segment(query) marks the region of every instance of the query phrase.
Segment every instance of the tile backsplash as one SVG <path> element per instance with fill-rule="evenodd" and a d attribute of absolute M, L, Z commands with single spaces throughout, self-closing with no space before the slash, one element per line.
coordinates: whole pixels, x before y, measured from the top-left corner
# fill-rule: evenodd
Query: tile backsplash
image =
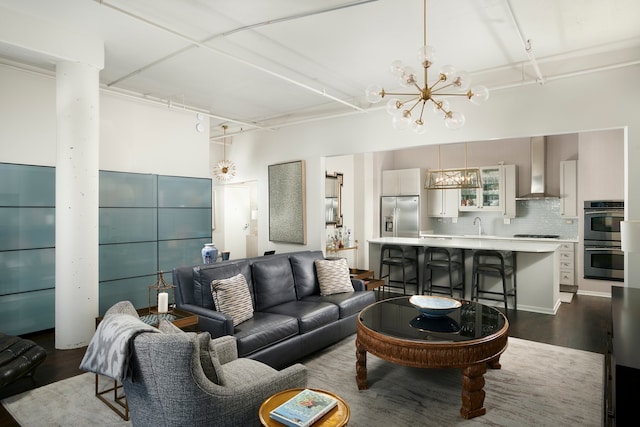
<path fill-rule="evenodd" d="M 432 219 L 434 234 L 452 234 L 456 235 L 471 234 L 477 234 L 478 227 L 473 225 L 474 218 L 479 217 L 482 223 L 483 234 L 508 237 L 518 234 L 553 234 L 565 239 L 578 239 L 578 218 L 565 218 L 560 215 L 560 199 L 543 199 L 541 200 L 525 200 L 516 202 L 517 216 L 511 219 L 510 224 L 504 224 L 503 218 L 498 212 L 460 212 L 457 223 L 453 223 L 452 218 Z"/>

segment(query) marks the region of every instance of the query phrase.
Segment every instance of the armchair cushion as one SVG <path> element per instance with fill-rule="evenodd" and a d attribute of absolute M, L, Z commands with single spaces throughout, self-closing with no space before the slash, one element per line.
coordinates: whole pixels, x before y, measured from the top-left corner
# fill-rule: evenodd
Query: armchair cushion
<path fill-rule="evenodd" d="M 250 292 L 245 278 L 240 272 L 231 278 L 212 280 L 211 284 L 211 290 L 216 309 L 220 312 L 228 315 L 233 318 L 233 325 L 235 326 L 253 317 L 253 307 Z"/>
<path fill-rule="evenodd" d="M 346 259 L 340 258 L 341 259 L 329 260 L 318 260 L 314 261 L 316 267 L 320 291 L 320 295 L 325 296 L 334 294 L 354 291 L 349 274 L 349 268 Z"/>
<path fill-rule="evenodd" d="M 209 332 L 205 332 L 196 335 L 195 339 L 199 349 L 200 361 L 204 373 L 208 380 L 219 385 L 224 385 L 225 382 L 220 360 L 216 351 L 215 340 L 211 340 Z M 159 322 L 158 329 L 165 334 L 185 334 L 185 332 L 167 320 L 164 319 Z M 233 345 L 235 349 L 235 341 Z"/>

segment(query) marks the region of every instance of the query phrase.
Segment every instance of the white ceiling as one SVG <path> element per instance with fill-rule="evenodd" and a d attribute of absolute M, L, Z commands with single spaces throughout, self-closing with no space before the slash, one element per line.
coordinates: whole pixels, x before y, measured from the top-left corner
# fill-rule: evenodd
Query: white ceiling
<path fill-rule="evenodd" d="M 117 91 L 124 91 L 210 114 L 212 136 L 221 135 L 221 124 L 229 125 L 229 134 L 258 127 L 278 127 L 305 120 L 362 112 L 381 105 L 369 105 L 364 98 L 365 87 L 380 82 L 387 90 L 398 88 L 388 70 L 390 62 L 398 59 L 417 68 L 416 51 L 423 43 L 423 3 L 419 0 L 100 0 L 0 0 L 0 8 L 7 8 L 60 24 L 73 31 L 98 34 L 105 42 L 105 66 L 100 75 L 101 86 Z M 487 85 L 492 90 L 523 84 L 541 84 L 576 73 L 595 72 L 603 68 L 625 66 L 640 63 L 640 0 L 429 0 L 427 7 L 427 44 L 434 46 L 439 53 L 433 69 L 449 63 L 470 72 L 474 83 Z M 49 59 L 0 42 L 0 60 L 23 63 L 53 70 L 54 66 Z M 535 58 L 540 70 L 538 76 L 529 58 Z M 530 52 L 526 52 L 524 40 L 530 40 Z"/>

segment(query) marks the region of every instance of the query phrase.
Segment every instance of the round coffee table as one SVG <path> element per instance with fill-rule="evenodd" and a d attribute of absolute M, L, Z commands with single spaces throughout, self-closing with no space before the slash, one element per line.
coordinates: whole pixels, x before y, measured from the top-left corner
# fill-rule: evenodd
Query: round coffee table
<path fill-rule="evenodd" d="M 346 426 L 350 418 L 350 409 L 347 403 L 340 397 L 328 391 L 316 389 L 310 389 L 316 392 L 328 395 L 334 398 L 338 401 L 338 405 L 313 424 L 314 427 L 333 427 Z M 302 388 L 295 388 L 282 391 L 273 395 L 263 402 L 259 409 L 259 417 L 263 426 L 281 427 L 283 424 L 272 419 L 269 415 L 271 411 L 303 390 Z"/>
<path fill-rule="evenodd" d="M 485 414 L 484 401 L 484 375 L 487 365 L 494 369 L 500 369 L 499 357 L 507 348 L 508 320 L 501 312 L 491 307 L 477 303 L 463 300 L 461 307 L 443 317 L 437 318 L 428 318 L 421 315 L 409 302 L 409 297 L 398 297 L 377 302 L 362 310 L 357 318 L 356 360 L 356 382 L 360 390 L 367 389 L 366 352 L 386 360 L 405 366 L 425 368 L 462 368 L 462 405 L 460 411 L 462 417 L 468 419 Z"/>

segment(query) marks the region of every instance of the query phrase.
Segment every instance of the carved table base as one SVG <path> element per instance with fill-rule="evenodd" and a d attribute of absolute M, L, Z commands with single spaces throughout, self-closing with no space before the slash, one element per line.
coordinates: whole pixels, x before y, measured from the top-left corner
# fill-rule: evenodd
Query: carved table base
<path fill-rule="evenodd" d="M 366 360 L 368 352 L 388 361 L 402 365 L 423 368 L 462 368 L 462 402 L 460 413 L 463 418 L 468 419 L 486 414 L 484 403 L 485 393 L 483 389 L 485 384 L 484 375 L 488 367 L 495 369 L 500 369 L 500 356 L 507 347 L 507 327 L 492 336 L 482 339 L 463 341 L 427 341 L 405 340 L 392 337 L 372 331 L 362 324 L 358 318 L 357 328 L 356 351 L 356 382 L 359 390 L 368 389 Z"/>

